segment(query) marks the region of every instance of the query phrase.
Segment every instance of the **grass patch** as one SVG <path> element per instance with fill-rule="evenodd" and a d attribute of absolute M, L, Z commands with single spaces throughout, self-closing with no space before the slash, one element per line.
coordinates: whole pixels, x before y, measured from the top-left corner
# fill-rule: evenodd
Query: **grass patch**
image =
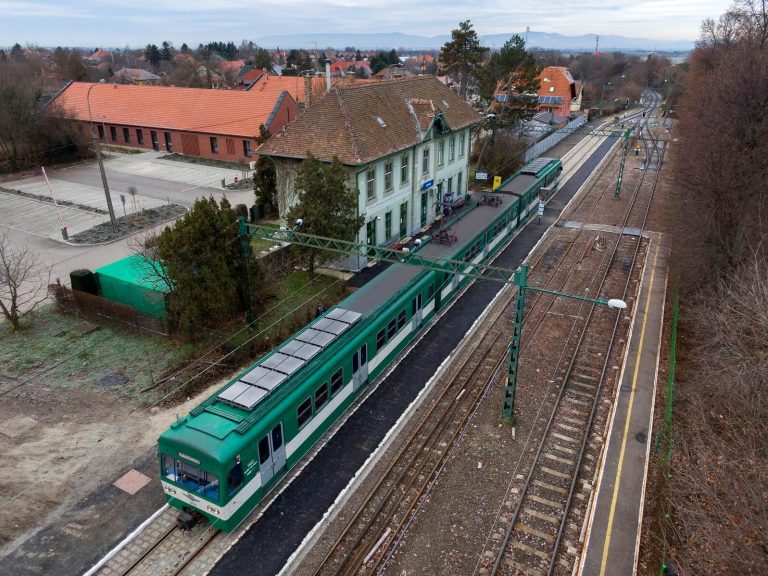
<path fill-rule="evenodd" d="M 97 393 L 109 391 L 117 392 L 121 396 L 150 403 L 154 398 L 147 394 L 142 394 L 141 390 L 150 386 L 165 371 L 183 360 L 184 350 L 169 338 L 139 333 L 125 332 L 101 325 L 92 331 L 84 333 L 88 326 L 79 319 L 58 313 L 50 306 L 30 314 L 25 318 L 21 331 L 12 333 L 7 324 L 0 325 L 0 370 L 14 385 L 30 380 L 25 386 L 39 386 L 68 388 L 89 387 Z"/>
<path fill-rule="evenodd" d="M 279 243 L 264 239 L 256 238 L 252 237 L 250 241 L 251 250 L 253 254 L 259 254 L 259 252 L 270 250 L 269 249 L 274 246 L 279 245 Z M 262 222 L 258 222 L 259 225 L 274 228 L 276 229 L 280 227 L 276 224 Z"/>

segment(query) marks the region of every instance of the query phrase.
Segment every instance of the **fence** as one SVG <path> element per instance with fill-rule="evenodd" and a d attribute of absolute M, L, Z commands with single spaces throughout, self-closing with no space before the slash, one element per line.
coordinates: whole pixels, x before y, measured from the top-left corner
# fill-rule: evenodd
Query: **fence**
<path fill-rule="evenodd" d="M 118 327 L 137 329 L 161 335 L 169 335 L 169 326 L 166 320 L 141 315 L 134 308 L 91 294 L 77 290 L 73 290 L 58 282 L 49 286 L 49 292 L 55 299 L 59 310 L 65 313 L 75 315 L 99 322 L 105 322 Z"/>
<path fill-rule="evenodd" d="M 527 164 L 531 160 L 536 158 L 543 154 L 562 140 L 573 133 L 579 127 L 586 123 L 584 116 L 579 116 L 571 121 L 564 127 L 560 128 L 546 136 L 524 151 L 523 162 Z"/>
<path fill-rule="evenodd" d="M 663 484 L 671 475 L 671 458 L 673 445 L 672 432 L 673 406 L 675 387 L 676 346 L 679 311 L 679 299 L 676 293 L 673 305 L 673 314 L 670 339 L 669 364 L 663 426 L 656 438 L 654 449 L 656 453 L 663 452 L 659 464 L 659 478 Z M 663 576 L 676 573 L 673 567 L 668 565 L 667 560 L 668 540 L 666 526 L 671 520 L 671 511 L 668 503 L 663 498 L 663 514 L 660 520 L 660 546 L 662 562 L 658 572 L 658 576 Z"/>

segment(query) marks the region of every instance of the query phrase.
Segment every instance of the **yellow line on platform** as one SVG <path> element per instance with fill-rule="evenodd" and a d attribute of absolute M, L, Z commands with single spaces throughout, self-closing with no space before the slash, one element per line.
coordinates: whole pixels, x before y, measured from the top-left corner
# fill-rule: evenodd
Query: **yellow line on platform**
<path fill-rule="evenodd" d="M 650 314 L 650 302 L 655 276 L 656 265 L 658 254 L 658 248 L 654 257 L 645 308 L 645 314 L 642 326 L 637 354 L 632 381 L 632 385 L 625 423 L 623 440 L 618 462 L 616 481 L 613 492 L 600 569 L 600 576 L 605 576 L 608 555 L 614 518 L 621 478 L 624 456 L 628 439 L 629 429 L 636 387 L 646 330 L 647 321 Z"/>

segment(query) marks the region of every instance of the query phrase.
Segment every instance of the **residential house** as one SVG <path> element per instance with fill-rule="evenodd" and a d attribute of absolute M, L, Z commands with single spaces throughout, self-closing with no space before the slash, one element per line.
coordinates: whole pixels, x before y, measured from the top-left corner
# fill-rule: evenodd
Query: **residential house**
<path fill-rule="evenodd" d="M 160 79 L 161 77 L 147 70 L 136 68 L 123 68 L 115 73 L 115 80 L 122 83 L 140 85 L 155 85 Z"/>
<path fill-rule="evenodd" d="M 185 155 L 247 163 L 253 161 L 261 124 L 275 134 L 297 117 L 298 109 L 295 99 L 279 85 L 256 92 L 232 91 L 173 87 L 124 85 L 120 84 L 71 82 L 48 105 L 61 107 L 81 128 L 86 137 L 98 137 L 104 143 L 161 151 L 181 153 Z"/>
<path fill-rule="evenodd" d="M 540 87 L 538 91 L 538 100 L 539 110 L 543 112 L 549 112 L 555 115 L 568 117 L 571 113 L 571 103 L 577 98 L 576 83 L 567 67 L 554 66 L 544 67 L 539 75 Z"/>
<path fill-rule="evenodd" d="M 336 84 L 281 134 L 274 136 L 260 149 L 259 154 L 271 157 L 276 163 L 279 211 L 282 219 L 299 198 L 294 186 L 298 168 L 308 152 L 327 163 L 337 156 L 348 171 L 350 186 L 358 191 L 358 212 L 366 218 L 357 240 L 373 245 L 388 245 L 415 234 L 430 224 L 441 211 L 444 195 L 461 196 L 467 192 L 471 131 L 483 118 L 453 92 L 431 76 L 352 85 Z"/>

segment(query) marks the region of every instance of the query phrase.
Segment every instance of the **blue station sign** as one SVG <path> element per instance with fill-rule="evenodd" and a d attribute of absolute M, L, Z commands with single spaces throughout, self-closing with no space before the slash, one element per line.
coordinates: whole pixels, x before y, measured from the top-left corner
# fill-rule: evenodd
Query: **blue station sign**
<path fill-rule="evenodd" d="M 430 179 L 422 184 L 421 186 L 421 190 L 426 190 L 434 186 L 434 179 Z"/>

